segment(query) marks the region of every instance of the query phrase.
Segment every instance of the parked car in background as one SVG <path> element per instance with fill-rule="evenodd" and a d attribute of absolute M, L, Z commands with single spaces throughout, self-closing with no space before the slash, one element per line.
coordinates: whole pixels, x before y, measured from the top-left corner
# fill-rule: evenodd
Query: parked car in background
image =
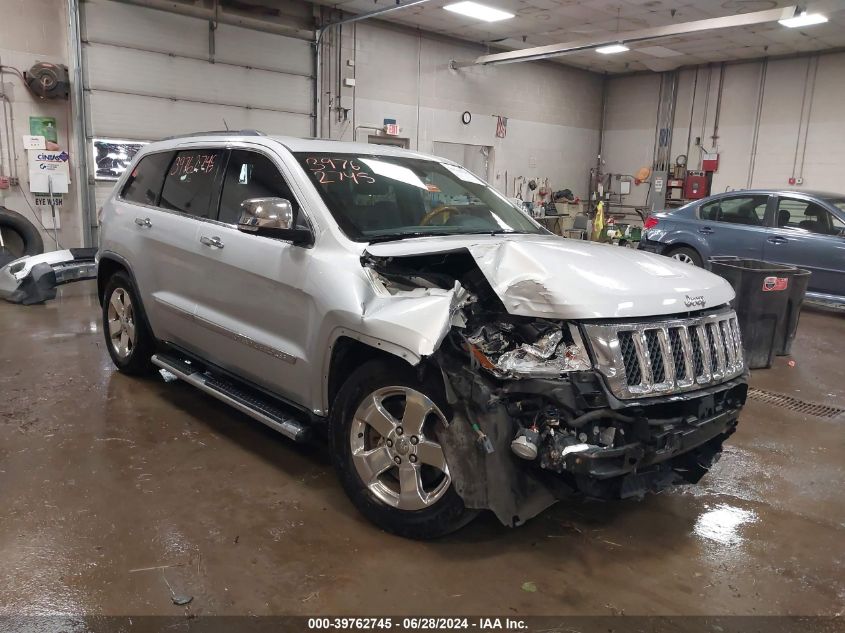
<path fill-rule="evenodd" d="M 747 190 L 727 192 L 696 201 L 679 208 L 655 213 L 646 219 L 639 249 L 668 256 L 689 264 L 708 267 L 708 259 L 713 256 L 735 256 L 797 266 L 812 271 L 807 294 L 809 299 L 845 305 L 845 194 L 803 191 Z"/>

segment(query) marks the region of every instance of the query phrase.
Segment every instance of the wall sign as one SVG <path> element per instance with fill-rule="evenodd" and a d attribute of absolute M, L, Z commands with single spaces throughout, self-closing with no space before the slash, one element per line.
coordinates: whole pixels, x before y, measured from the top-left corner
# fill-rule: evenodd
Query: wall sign
<path fill-rule="evenodd" d="M 471 121 L 471 113 L 468 111 L 464 111 L 461 118 L 462 122 L 464 125 L 468 125 Z"/>
<path fill-rule="evenodd" d="M 34 193 L 67 193 L 70 180 L 69 169 L 69 156 L 67 152 L 62 150 L 27 150 L 30 187 L 30 191 Z"/>
<path fill-rule="evenodd" d="M 43 136 L 47 142 L 58 143 L 56 119 L 53 117 L 47 117 L 29 116 L 30 130 L 31 136 Z"/>
<path fill-rule="evenodd" d="M 113 181 L 118 179 L 128 167 L 135 155 L 147 142 L 110 139 L 93 139 L 93 159 L 96 167 L 95 180 L 102 180 Z"/>

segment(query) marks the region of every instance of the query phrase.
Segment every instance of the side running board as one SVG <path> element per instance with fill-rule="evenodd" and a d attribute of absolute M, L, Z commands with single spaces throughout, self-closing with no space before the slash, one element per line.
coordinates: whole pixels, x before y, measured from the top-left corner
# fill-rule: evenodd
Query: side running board
<path fill-rule="evenodd" d="M 310 438 L 309 427 L 294 419 L 291 414 L 275 403 L 268 397 L 260 395 L 249 389 L 237 384 L 230 380 L 219 377 L 204 369 L 193 365 L 190 362 L 177 357 L 159 353 L 153 356 L 151 360 L 153 364 L 170 372 L 180 379 L 257 420 L 297 442 L 305 442 Z"/>

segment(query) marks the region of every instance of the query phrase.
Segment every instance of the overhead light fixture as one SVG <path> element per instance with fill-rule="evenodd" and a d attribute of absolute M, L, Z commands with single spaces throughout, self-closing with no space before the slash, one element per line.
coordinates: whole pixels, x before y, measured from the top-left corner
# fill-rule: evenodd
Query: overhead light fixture
<path fill-rule="evenodd" d="M 614 44 L 611 45 L 599 47 L 595 49 L 596 52 L 602 54 L 612 54 L 625 52 L 631 50 L 623 44 Z"/>
<path fill-rule="evenodd" d="M 474 2 L 468 0 L 444 6 L 444 9 L 456 13 L 487 22 L 494 22 L 514 18 L 514 14 Z"/>
<path fill-rule="evenodd" d="M 801 11 L 800 13 L 796 12 L 796 14 L 793 18 L 782 19 L 777 22 L 782 25 L 791 28 L 803 27 L 827 22 L 828 18 L 822 14 L 816 13 L 808 13 L 805 11 Z"/>

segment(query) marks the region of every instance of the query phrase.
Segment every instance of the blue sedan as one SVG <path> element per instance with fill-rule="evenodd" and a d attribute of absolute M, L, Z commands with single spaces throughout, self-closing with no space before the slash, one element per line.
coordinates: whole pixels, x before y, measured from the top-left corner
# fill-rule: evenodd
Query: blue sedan
<path fill-rule="evenodd" d="M 708 259 L 713 256 L 735 256 L 797 266 L 811 271 L 807 295 L 809 299 L 845 305 L 845 195 L 808 191 L 746 190 L 727 192 L 692 202 L 680 208 L 654 213 L 645 220 L 640 249 L 668 256 L 689 264 L 708 267 Z"/>

